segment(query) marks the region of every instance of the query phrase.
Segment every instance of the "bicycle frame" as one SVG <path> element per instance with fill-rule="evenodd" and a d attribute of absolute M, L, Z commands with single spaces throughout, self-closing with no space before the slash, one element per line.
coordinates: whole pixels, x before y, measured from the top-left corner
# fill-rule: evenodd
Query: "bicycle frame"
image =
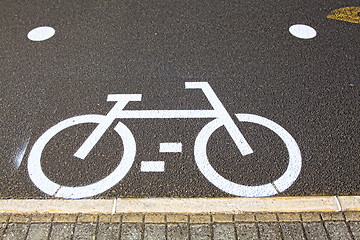
<path fill-rule="evenodd" d="M 101 137 L 110 126 L 114 120 L 118 118 L 121 119 L 141 118 L 146 119 L 165 119 L 174 118 L 178 119 L 183 118 L 211 118 L 220 119 L 234 141 L 239 150 L 243 156 L 253 153 L 253 151 L 247 142 L 223 105 L 211 87 L 207 82 L 185 82 L 185 89 L 201 89 L 213 108 L 213 110 L 123 110 L 126 105 L 131 101 L 141 101 L 142 94 L 109 94 L 107 100 L 116 102 L 114 106 L 105 117 L 105 120 L 99 124 L 76 152 L 74 156 L 83 160 L 100 139 Z"/>

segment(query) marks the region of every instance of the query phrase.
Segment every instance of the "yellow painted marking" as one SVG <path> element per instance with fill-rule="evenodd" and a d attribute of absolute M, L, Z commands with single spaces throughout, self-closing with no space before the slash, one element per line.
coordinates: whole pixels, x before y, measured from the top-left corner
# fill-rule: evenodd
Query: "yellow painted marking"
<path fill-rule="evenodd" d="M 344 7 L 346 8 L 342 8 L 334 10 L 327 16 L 327 18 L 332 19 L 349 22 L 354 23 L 360 23 L 360 17 L 359 15 L 360 11 L 360 7 Z"/>

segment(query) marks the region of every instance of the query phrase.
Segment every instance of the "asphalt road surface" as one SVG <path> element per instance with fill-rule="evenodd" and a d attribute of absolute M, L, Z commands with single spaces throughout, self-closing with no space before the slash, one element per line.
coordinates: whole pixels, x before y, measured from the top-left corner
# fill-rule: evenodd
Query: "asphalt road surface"
<path fill-rule="evenodd" d="M 0 64 L 1 68 L 0 119 L 0 198 L 27 198 L 193 197 L 340 195 L 360 195 L 359 79 L 360 47 L 359 0 L 276 1 L 240 0 L 233 1 L 1 1 L 0 6 Z M 35 29 L 42 26 L 50 27 L 50 33 L 38 36 Z M 326 18 L 334 10 L 346 7 L 331 18 Z"/>

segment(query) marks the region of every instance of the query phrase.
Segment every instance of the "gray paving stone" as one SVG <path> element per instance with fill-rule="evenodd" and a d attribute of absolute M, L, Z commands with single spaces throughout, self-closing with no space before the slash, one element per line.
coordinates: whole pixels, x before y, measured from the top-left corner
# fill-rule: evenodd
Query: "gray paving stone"
<path fill-rule="evenodd" d="M 235 229 L 234 224 L 214 224 L 213 227 L 213 238 L 219 240 L 230 240 L 235 239 Z"/>
<path fill-rule="evenodd" d="M 144 240 L 157 240 L 166 239 L 165 226 L 165 224 L 146 224 L 144 230 Z"/>
<path fill-rule="evenodd" d="M 90 239 L 95 239 L 96 223 L 77 223 L 75 227 L 73 240 L 83 240 L 87 239 L 92 240 Z"/>
<path fill-rule="evenodd" d="M 0 236 L 3 236 L 4 232 L 6 228 L 6 224 L 0 224 Z"/>
<path fill-rule="evenodd" d="M 350 229 L 355 240 L 360 240 L 360 222 L 351 222 L 349 223 Z"/>
<path fill-rule="evenodd" d="M 200 240 L 211 239 L 211 232 L 210 225 L 191 225 L 190 228 L 190 239 L 193 240 Z"/>
<path fill-rule="evenodd" d="M 259 227 L 260 239 L 270 239 L 268 240 L 282 239 L 279 225 L 276 223 L 259 223 L 258 226 Z"/>
<path fill-rule="evenodd" d="M 135 223 L 129 223 L 127 224 L 122 224 L 121 229 L 121 240 L 133 240 L 142 239 L 142 228 L 141 224 Z"/>
<path fill-rule="evenodd" d="M 255 223 L 239 223 L 241 224 L 236 224 L 237 238 L 240 240 L 248 240 L 259 239 L 258 233 L 258 229 Z"/>
<path fill-rule="evenodd" d="M 120 224 L 118 223 L 99 223 L 97 232 L 96 237 L 97 240 L 103 240 L 114 239 L 118 239 L 120 235 Z"/>
<path fill-rule="evenodd" d="M 50 240 L 57 240 L 68 239 L 72 239 L 75 224 L 71 223 L 53 223 L 50 234 Z"/>
<path fill-rule="evenodd" d="M 303 223 L 304 228 L 305 232 L 305 235 L 307 239 L 312 239 L 317 240 L 328 239 L 325 228 L 321 222 L 312 222 L 310 223 Z"/>
<path fill-rule="evenodd" d="M 51 223 L 39 223 L 35 224 L 31 224 L 26 238 L 28 240 L 35 240 L 48 239 L 51 227 Z"/>
<path fill-rule="evenodd" d="M 189 238 L 188 229 L 188 225 L 184 223 L 181 223 L 177 224 L 168 224 L 167 227 L 167 239 L 170 240 L 186 240 Z"/>
<path fill-rule="evenodd" d="M 352 239 L 349 232 L 345 222 L 325 222 L 324 224 L 327 231 L 329 235 L 331 240 L 335 240 L 339 239 L 343 240 Z"/>
<path fill-rule="evenodd" d="M 301 223 L 295 222 L 289 222 L 287 223 L 280 223 L 280 227 L 282 232 L 283 239 L 286 240 L 300 240 L 305 239 L 305 237 Z"/>
<path fill-rule="evenodd" d="M 37 240 L 46 239 L 54 240 L 59 239 L 95 239 L 99 240 L 108 239 L 140 239 L 148 240 L 155 239 L 166 239 L 173 240 L 192 239 L 190 240 L 214 239 L 219 240 L 224 239 L 228 240 L 235 239 L 255 239 L 289 239 L 293 240 L 300 239 L 339 239 L 343 240 L 350 239 L 360 240 L 360 222 L 354 221 L 346 221 L 339 221 L 309 222 L 263 222 L 209 223 L 205 223 L 188 225 L 188 223 L 170 223 L 166 225 L 162 223 L 143 224 L 141 223 L 125 223 L 120 226 L 120 223 L 108 222 L 97 223 L 89 222 L 67 223 L 53 222 L 53 224 L 44 222 L 24 223 L 11 223 L 7 225 L 5 222 L 0 225 L 0 239 L 33 239 Z"/>
<path fill-rule="evenodd" d="M 7 228 L 2 239 L 4 240 L 25 239 L 26 237 L 29 225 L 30 224 L 14 224 L 10 223 L 12 224 L 8 224 Z"/>

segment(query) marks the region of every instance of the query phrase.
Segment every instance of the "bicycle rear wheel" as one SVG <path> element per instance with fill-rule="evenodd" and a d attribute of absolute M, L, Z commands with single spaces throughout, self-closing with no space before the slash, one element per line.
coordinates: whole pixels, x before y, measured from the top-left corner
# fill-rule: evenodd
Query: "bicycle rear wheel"
<path fill-rule="evenodd" d="M 250 114 L 235 114 L 239 121 L 253 123 L 261 125 L 272 131 L 280 137 L 285 144 L 288 152 L 289 158 L 287 169 L 279 178 L 272 182 L 266 184 L 255 186 L 249 186 L 240 184 L 230 181 L 219 174 L 211 165 L 207 156 L 206 148 L 210 137 L 219 127 L 224 126 L 220 119 L 216 119 L 210 122 L 206 125 L 203 128 L 199 133 L 195 141 L 194 153 L 196 164 L 203 175 L 214 185 L 223 191 L 233 195 L 247 197 L 262 197 L 274 195 L 284 191 L 292 185 L 300 174 L 302 162 L 300 150 L 295 140 L 286 130 L 276 123 L 266 118 Z"/>

